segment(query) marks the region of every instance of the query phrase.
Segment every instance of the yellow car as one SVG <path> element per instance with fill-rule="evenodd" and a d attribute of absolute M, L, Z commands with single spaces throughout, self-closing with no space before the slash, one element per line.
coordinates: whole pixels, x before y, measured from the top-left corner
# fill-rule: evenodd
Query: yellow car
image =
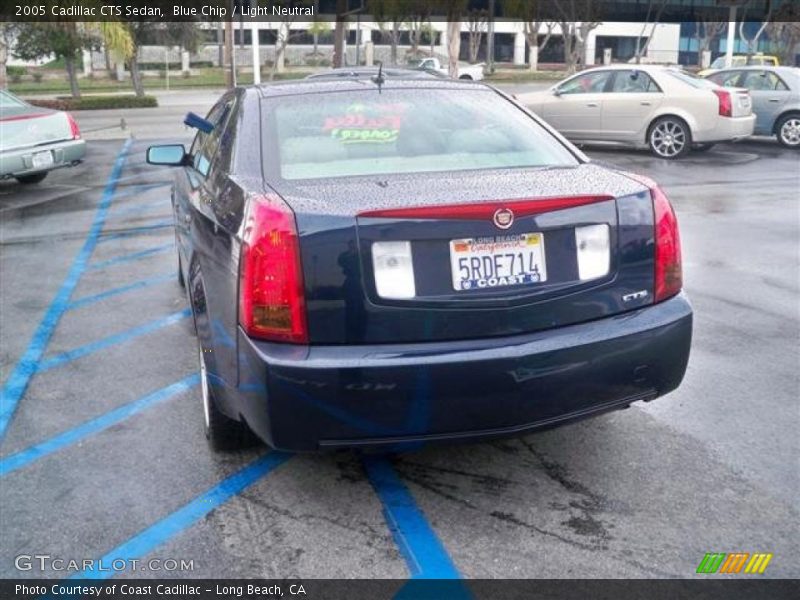
<path fill-rule="evenodd" d="M 778 57 L 771 55 L 755 54 L 757 55 L 733 55 L 730 67 L 755 66 L 776 66 L 780 65 Z M 707 69 L 702 70 L 697 74 L 702 77 L 705 77 L 721 69 L 726 68 L 725 60 L 725 56 L 721 56 L 714 60 Z"/>

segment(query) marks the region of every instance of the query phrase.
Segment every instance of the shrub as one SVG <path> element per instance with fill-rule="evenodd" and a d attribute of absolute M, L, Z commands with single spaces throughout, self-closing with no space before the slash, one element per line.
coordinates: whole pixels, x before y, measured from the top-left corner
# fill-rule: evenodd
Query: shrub
<path fill-rule="evenodd" d="M 34 81 L 37 83 L 41 83 L 41 82 L 43 78 L 43 74 L 40 72 L 36 72 L 32 74 Z"/>
<path fill-rule="evenodd" d="M 132 95 L 92 95 L 76 99 L 69 97 L 61 97 L 54 99 L 33 99 L 27 101 L 32 105 L 59 110 L 71 111 L 88 110 L 139 108 L 158 107 L 156 98 L 152 96 L 139 97 Z"/>
<path fill-rule="evenodd" d="M 7 66 L 6 68 L 8 77 L 13 77 L 16 75 L 21 77 L 27 74 L 27 69 L 22 66 Z"/>

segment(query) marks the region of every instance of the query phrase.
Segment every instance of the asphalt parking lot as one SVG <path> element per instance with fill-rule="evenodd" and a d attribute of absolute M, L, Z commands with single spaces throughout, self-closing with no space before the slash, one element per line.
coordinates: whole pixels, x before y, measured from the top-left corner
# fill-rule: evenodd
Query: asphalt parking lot
<path fill-rule="evenodd" d="M 774 555 L 763 577 L 800 577 L 799 397 L 800 287 L 800 156 L 769 141 L 728 144 L 678 162 L 661 161 L 644 152 L 588 150 L 592 157 L 646 174 L 661 182 L 674 203 L 682 228 L 685 287 L 695 307 L 695 336 L 686 380 L 676 392 L 655 402 L 520 439 L 470 445 L 435 447 L 397 456 L 361 456 L 351 452 L 290 456 L 259 448 L 214 455 L 204 442 L 195 346 L 183 291 L 177 284 L 169 199 L 170 170 L 146 166 L 143 153 L 152 140 L 90 142 L 84 166 L 54 172 L 38 187 L 0 181 L 1 358 L 4 404 L 5 437 L 0 448 L 0 577 L 59 577 L 73 575 L 52 569 L 19 571 L 16 556 L 42 554 L 68 559 L 174 559 L 194 562 L 191 569 L 174 571 L 128 570 L 123 576 L 313 578 L 406 578 L 417 575 L 504 578 L 691 578 L 706 552 L 770 552 Z"/>

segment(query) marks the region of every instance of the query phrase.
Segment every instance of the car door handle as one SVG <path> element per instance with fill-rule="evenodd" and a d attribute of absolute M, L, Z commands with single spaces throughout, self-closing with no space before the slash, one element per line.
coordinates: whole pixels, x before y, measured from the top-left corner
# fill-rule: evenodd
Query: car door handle
<path fill-rule="evenodd" d="M 770 98 L 768 101 L 772 103 L 779 103 L 781 100 L 778 98 Z"/>
<path fill-rule="evenodd" d="M 588 107 L 597 107 L 600 105 L 596 102 L 590 102 L 585 105 Z"/>
<path fill-rule="evenodd" d="M 650 106 L 652 103 L 649 101 L 642 101 L 641 100 L 640 105 L 645 106 Z"/>

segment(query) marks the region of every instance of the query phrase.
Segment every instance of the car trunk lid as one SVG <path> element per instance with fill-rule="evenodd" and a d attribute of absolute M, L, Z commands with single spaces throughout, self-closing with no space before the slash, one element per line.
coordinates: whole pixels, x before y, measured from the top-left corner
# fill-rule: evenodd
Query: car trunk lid
<path fill-rule="evenodd" d="M 618 172 L 590 164 L 569 167 L 460 172 L 456 175 L 426 174 L 347 179 L 343 181 L 285 182 L 277 189 L 295 212 L 299 233 L 311 343 L 397 343 L 450 340 L 513 335 L 604 317 L 653 302 L 653 209 L 648 188 Z"/>
<path fill-rule="evenodd" d="M 18 150 L 61 141 L 73 139 L 73 130 L 65 113 L 43 109 L 27 107 L 23 109 L 10 108 L 4 108 L 0 114 L 0 137 L 3 141 L 3 151 L 9 151 Z"/>

